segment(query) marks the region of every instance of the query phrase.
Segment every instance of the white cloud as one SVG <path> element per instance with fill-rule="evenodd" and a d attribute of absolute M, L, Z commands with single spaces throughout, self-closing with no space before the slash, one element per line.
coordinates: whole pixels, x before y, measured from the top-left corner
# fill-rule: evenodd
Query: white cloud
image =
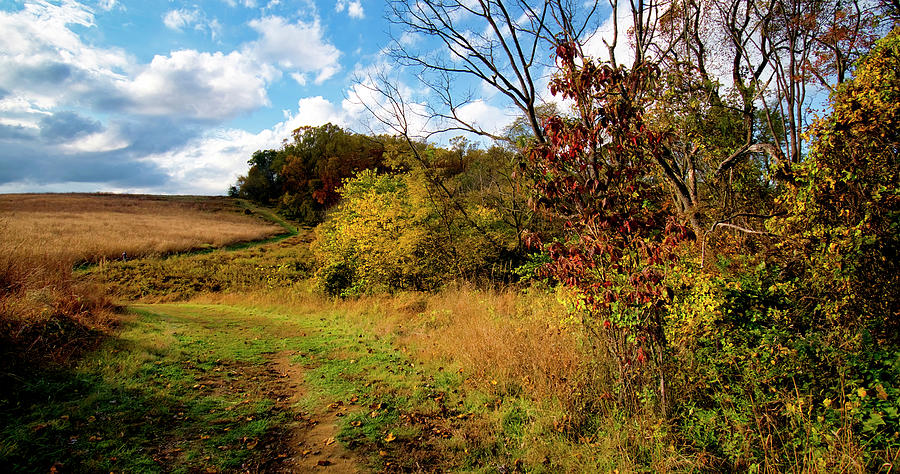
<path fill-rule="evenodd" d="M 201 12 L 197 9 L 192 10 L 182 9 L 177 10 L 172 10 L 166 13 L 163 20 L 166 27 L 175 30 L 180 30 L 187 26 L 197 23 L 201 17 Z"/>
<path fill-rule="evenodd" d="M 511 111 L 502 109 L 489 104 L 482 100 L 476 100 L 459 108 L 457 112 L 459 119 L 492 134 L 498 134 L 505 128 L 512 123 L 517 115 Z"/>
<path fill-rule="evenodd" d="M 120 10 L 125 10 L 125 7 L 116 0 L 98 0 L 98 6 L 104 10 L 109 11 L 115 8 L 122 9 Z"/>
<path fill-rule="evenodd" d="M 135 103 L 134 112 L 152 115 L 175 115 L 203 119 L 220 120 L 227 119 L 269 104 L 266 90 L 267 82 L 278 76 L 277 71 L 258 63 L 241 53 L 203 53 L 192 50 L 173 51 L 169 56 L 155 56 L 151 63 L 131 82 L 124 87 L 127 94 Z"/>
<path fill-rule="evenodd" d="M 172 178 L 163 191 L 169 193 L 222 194 L 236 181 L 237 177 L 247 172 L 247 160 L 256 150 L 279 148 L 285 138 L 289 138 L 293 130 L 303 126 L 319 126 L 330 122 L 342 126 L 347 126 L 347 121 L 350 117 L 346 111 L 320 96 L 299 99 L 296 113 L 285 112 L 285 119 L 272 127 L 255 134 L 235 129 L 221 129 L 212 131 L 175 150 L 148 156 L 146 160 L 163 169 Z"/>
<path fill-rule="evenodd" d="M 13 97 L 19 112 L 28 111 L 33 114 L 42 114 L 61 104 L 82 101 L 90 101 L 92 97 L 110 97 L 100 91 L 108 91 L 113 88 L 115 83 L 124 79 L 134 60 L 122 50 L 114 48 L 104 49 L 85 44 L 78 35 L 70 29 L 70 24 L 88 28 L 94 28 L 94 16 L 87 7 L 71 1 L 56 5 L 46 2 L 25 4 L 25 8 L 17 12 L 0 12 L 0 82 L 0 90 L 6 91 L 6 101 Z"/>
<path fill-rule="evenodd" d="M 364 9 L 361 4 L 361 0 L 350 0 L 349 2 L 346 0 L 337 0 L 335 3 L 335 12 L 340 13 L 347 11 L 349 17 L 357 19 L 363 19 L 365 16 Z"/>
<path fill-rule="evenodd" d="M 0 12 L 0 31 L 4 31 L 0 38 L 0 57 L 36 62 L 41 59 L 73 64 L 90 71 L 104 71 L 124 66 L 128 63 L 128 56 L 120 49 L 104 49 L 91 47 L 83 43 L 78 35 L 69 29 L 67 25 L 76 25 L 88 28 L 94 27 L 94 17 L 90 10 L 77 3 L 69 1 L 59 6 L 44 2 L 37 4 L 28 3 L 22 11 L 14 13 Z"/>
<path fill-rule="evenodd" d="M 294 79 L 295 82 L 301 86 L 305 86 L 307 83 L 307 79 L 305 75 L 300 73 L 290 73 L 291 78 Z"/>
<path fill-rule="evenodd" d="M 360 0 L 350 1 L 347 7 L 348 15 L 352 18 L 360 19 L 364 18 L 364 11 Z"/>
<path fill-rule="evenodd" d="M 396 91 L 402 100 L 390 101 L 377 90 L 378 87 L 370 74 L 364 80 L 353 85 L 347 92 L 347 98 L 342 101 L 342 109 L 347 113 L 351 127 L 365 133 L 384 133 L 395 135 L 404 132 L 416 139 L 426 139 L 435 129 L 431 116 L 424 101 L 418 99 L 415 91 L 395 77 Z M 402 116 L 405 123 L 401 123 L 398 116 Z M 375 118 L 369 118 L 374 114 Z"/>
<path fill-rule="evenodd" d="M 320 83 L 331 77 L 340 70 L 339 58 L 341 53 L 338 49 L 324 39 L 324 32 L 318 20 L 307 23 L 305 22 L 289 23 L 283 18 L 276 16 L 270 16 L 250 21 L 250 26 L 262 36 L 258 40 L 248 45 L 245 50 L 262 61 L 274 63 L 282 68 L 302 72 L 317 72 L 316 83 Z"/>
<path fill-rule="evenodd" d="M 126 138 L 120 136 L 118 132 L 114 130 L 106 130 L 88 135 L 66 144 L 59 147 L 67 153 L 84 152 L 103 152 L 119 150 L 129 147 L 130 143 Z"/>
<path fill-rule="evenodd" d="M 222 26 L 218 19 L 213 19 L 208 22 L 206 26 L 211 35 L 211 39 L 216 40 L 220 35 L 221 37 Z"/>
<path fill-rule="evenodd" d="M 614 51 L 617 64 L 631 65 L 634 58 L 634 49 L 628 37 L 627 31 L 633 28 L 634 23 L 631 11 L 626 8 L 620 8 L 615 23 L 612 13 L 606 19 L 585 42 L 583 49 L 586 55 L 602 61 L 609 60 L 609 52 L 607 44 L 611 45 L 615 36 L 616 40 Z M 618 26 L 618 34 L 616 37 L 616 29 L 614 25 Z"/>
<path fill-rule="evenodd" d="M 342 126 L 347 124 L 348 116 L 345 111 L 339 108 L 327 100 L 320 96 L 305 98 L 298 100 L 298 113 L 285 122 L 296 128 L 300 126 L 316 126 L 331 123 Z"/>
<path fill-rule="evenodd" d="M 233 7 L 237 6 L 239 4 L 247 8 L 255 8 L 257 4 L 255 0 L 242 0 L 238 1 L 234 0 L 223 0 L 228 6 Z"/>
<path fill-rule="evenodd" d="M 205 13 L 200 9 L 196 7 L 191 10 L 185 9 L 171 10 L 166 13 L 163 18 L 163 22 L 167 28 L 177 31 L 182 31 L 186 28 L 191 28 L 197 31 L 208 32 L 214 40 L 221 34 L 221 25 L 217 18 L 209 19 Z"/>
<path fill-rule="evenodd" d="M 246 172 L 247 161 L 254 151 L 275 146 L 266 141 L 267 136 L 251 134 L 242 130 L 214 130 L 178 149 L 148 156 L 146 160 L 160 167 L 171 178 L 162 191 L 170 193 L 209 194 L 224 194 L 229 186 L 235 182 L 237 177 Z"/>
<path fill-rule="evenodd" d="M 17 12 L 0 11 L 0 122 L 7 141 L 0 143 L 0 163 L 23 156 L 47 156 L 33 174 L 12 172 L 0 177 L 0 189 L 16 189 L 17 183 L 30 183 L 24 189 L 96 189 L 152 192 L 223 193 L 246 168 L 246 161 L 257 149 L 276 148 L 298 127 L 332 122 L 348 128 L 363 123 L 361 111 L 347 103 L 312 96 L 298 101 L 296 110 L 273 127 L 258 133 L 220 128 L 222 122 L 270 104 L 267 87 L 286 74 L 299 84 L 325 81 L 341 71 L 340 51 L 325 38 L 324 28 L 313 14 L 308 22 L 292 22 L 271 15 L 249 23 L 260 37 L 231 52 L 207 52 L 185 49 L 157 55 L 148 63 L 142 63 L 121 49 L 98 47 L 86 42 L 73 26 L 95 29 L 93 10 L 73 0 L 48 1 L 32 0 Z M 198 29 L 216 36 L 221 25 L 197 7 L 170 11 L 161 17 L 167 28 L 178 30 Z M 85 126 L 77 131 L 65 120 L 49 121 L 47 117 L 60 118 L 67 109 L 84 120 Z M 92 0 L 92 9 L 122 8 L 120 0 Z M 56 135 L 48 124 L 57 122 L 73 129 L 67 139 Z M 257 2 L 246 0 L 228 0 L 234 6 L 255 6 Z M 202 133 L 202 124 L 219 128 Z"/>

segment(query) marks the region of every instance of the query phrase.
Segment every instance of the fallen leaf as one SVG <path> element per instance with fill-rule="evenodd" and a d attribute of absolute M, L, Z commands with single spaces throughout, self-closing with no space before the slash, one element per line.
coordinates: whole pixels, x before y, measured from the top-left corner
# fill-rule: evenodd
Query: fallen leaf
<path fill-rule="evenodd" d="M 324 440 L 324 444 L 325 446 L 329 446 L 335 443 L 336 441 L 334 437 L 331 437 Z"/>
<path fill-rule="evenodd" d="M 388 443 L 394 441 L 396 438 L 392 432 L 390 432 L 384 439 L 384 441 Z"/>
<path fill-rule="evenodd" d="M 257 439 L 253 439 L 246 444 L 247 449 L 253 449 L 258 445 L 258 441 Z"/>

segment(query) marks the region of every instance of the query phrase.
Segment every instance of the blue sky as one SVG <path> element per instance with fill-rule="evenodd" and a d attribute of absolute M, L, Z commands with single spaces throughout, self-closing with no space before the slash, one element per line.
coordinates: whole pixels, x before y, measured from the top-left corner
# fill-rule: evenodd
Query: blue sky
<path fill-rule="evenodd" d="M 223 194 L 248 167 L 247 161 L 255 150 L 278 148 L 295 128 L 333 123 L 355 132 L 390 132 L 370 116 L 362 103 L 377 111 L 386 102 L 364 86 L 366 77 L 377 70 L 392 78 L 412 111 L 410 132 L 414 135 L 438 128 L 427 105 L 438 102 L 415 75 L 383 54 L 392 38 L 431 57 L 434 53 L 452 62 L 459 60 L 430 38 L 392 29 L 385 17 L 386 0 L 0 0 L 0 193 L 94 191 L 178 194 Z M 473 98 L 457 110 L 462 119 L 494 134 L 516 118 L 517 111 L 487 84 L 453 76 L 454 91 Z M 623 38 L 632 21 L 627 7 L 620 10 L 617 22 L 610 17 L 608 8 L 601 8 L 588 25 L 584 46 L 588 55 L 606 56 L 603 38 L 610 38 L 615 25 Z M 558 102 L 563 111 L 568 105 L 549 96 L 547 85 L 554 68 L 549 45 L 539 46 L 535 81 L 542 100 Z M 453 20 L 470 37 L 492 42 L 484 25 L 463 14 Z M 625 40 L 618 41 L 615 56 L 624 64 L 633 52 Z M 810 105 L 822 105 L 824 95 L 811 94 Z M 430 137 L 445 144 L 450 137 L 445 134 Z M 723 87 L 728 87 L 730 75 L 722 75 Z M 527 21 L 514 12 L 516 22 Z"/>
<path fill-rule="evenodd" d="M 71 0 L 0 0 L 0 192 L 95 191 L 197 194 L 222 194 L 247 167 L 246 162 L 254 150 L 277 147 L 299 126 L 332 122 L 363 133 L 369 130 L 372 122 L 355 99 L 354 78 L 379 64 L 390 64 L 381 53 L 390 41 L 383 0 L 197 0 L 193 1 Z M 512 119 L 501 107 L 481 103 L 476 111 L 500 126 Z"/>

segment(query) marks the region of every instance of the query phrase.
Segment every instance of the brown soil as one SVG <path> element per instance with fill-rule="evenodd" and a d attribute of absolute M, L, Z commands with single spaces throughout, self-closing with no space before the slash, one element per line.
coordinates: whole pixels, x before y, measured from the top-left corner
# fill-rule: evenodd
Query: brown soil
<path fill-rule="evenodd" d="M 339 419 L 352 409 L 341 402 L 335 402 L 325 408 L 324 413 L 316 415 L 298 412 L 293 423 L 287 426 L 288 454 L 277 466 L 272 466 L 271 472 L 314 472 L 355 473 L 364 472 L 363 464 L 359 459 L 336 440 Z M 274 355 L 272 363 L 272 368 L 278 381 L 272 388 L 276 393 L 279 406 L 287 411 L 296 411 L 293 407 L 305 393 L 304 371 L 302 366 L 290 362 L 291 357 L 296 354 L 292 351 L 285 351 Z"/>

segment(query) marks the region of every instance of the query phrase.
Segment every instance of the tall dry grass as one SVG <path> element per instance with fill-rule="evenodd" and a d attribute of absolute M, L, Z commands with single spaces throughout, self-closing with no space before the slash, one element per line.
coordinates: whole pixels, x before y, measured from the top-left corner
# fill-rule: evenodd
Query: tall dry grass
<path fill-rule="evenodd" d="M 82 351 L 95 345 L 102 334 L 113 326 L 116 320 L 115 307 L 106 296 L 104 289 L 94 283 L 75 279 L 72 273 L 73 260 L 28 251 L 5 241 L 0 241 L 0 368 L 3 376 L 16 371 L 14 367 L 20 364 L 32 366 L 38 361 L 66 362 Z"/>
<path fill-rule="evenodd" d="M 256 306 L 276 306 L 299 314 L 332 310 L 340 311 L 354 324 L 367 329 L 380 337 L 390 337 L 420 360 L 433 361 L 463 369 L 473 384 L 492 390 L 525 390 L 537 400 L 568 399 L 575 393 L 580 371 L 589 363 L 579 341 L 579 331 L 566 322 L 567 313 L 557 294 L 540 291 L 527 293 L 515 288 L 482 289 L 466 284 L 454 285 L 435 293 L 400 293 L 392 295 L 367 296 L 348 300 L 332 299 L 311 291 L 309 285 L 299 281 L 293 288 L 280 288 L 250 292 L 205 294 L 192 299 L 198 302 Z"/>
<path fill-rule="evenodd" d="M 63 362 L 97 342 L 99 336 L 116 322 L 115 309 L 103 288 L 87 279 L 75 277 L 72 271 L 74 264 L 120 258 L 123 251 L 132 256 L 155 255 L 264 238 L 282 232 L 282 228 L 243 214 L 232 199 L 212 197 L 174 197 L 92 194 L 24 194 L 20 195 L 0 195 L 0 351 L 5 365 L 42 359 Z"/>
<path fill-rule="evenodd" d="M 283 232 L 282 228 L 255 217 L 244 215 L 231 199 L 218 197 L 172 197 L 128 195 L 87 194 L 22 194 L 18 195 L 0 195 L 0 241 L 4 242 L 5 251 L 25 257 L 36 252 L 54 261 L 64 260 L 96 262 L 105 259 L 121 258 L 123 251 L 132 256 L 150 256 L 261 239 Z"/>

